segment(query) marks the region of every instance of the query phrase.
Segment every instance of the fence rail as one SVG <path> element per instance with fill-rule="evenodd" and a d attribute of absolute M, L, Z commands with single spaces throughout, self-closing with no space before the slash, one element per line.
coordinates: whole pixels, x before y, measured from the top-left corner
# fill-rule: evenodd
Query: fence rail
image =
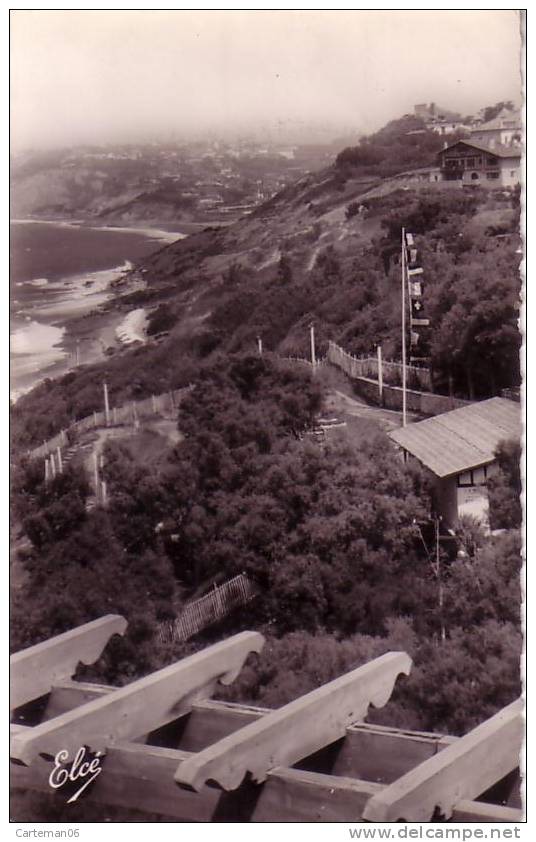
<path fill-rule="evenodd" d="M 329 341 L 327 360 L 339 367 L 353 378 L 362 377 L 378 380 L 378 357 L 356 357 L 345 351 L 333 342 Z M 406 365 L 406 371 L 408 379 L 422 390 L 431 391 L 432 385 L 430 372 L 428 368 Z M 384 383 L 397 385 L 402 382 L 402 363 L 394 361 L 388 361 L 382 360 L 382 367 Z"/>
<path fill-rule="evenodd" d="M 187 604 L 181 614 L 174 620 L 165 622 L 160 625 L 158 631 L 160 642 L 166 642 L 185 641 L 197 633 L 222 619 L 236 608 L 247 603 L 257 595 L 257 589 L 251 580 L 244 574 L 239 574 L 199 599 Z"/>
<path fill-rule="evenodd" d="M 171 391 L 145 399 L 125 404 L 120 407 L 111 408 L 108 413 L 104 411 L 94 412 L 90 415 L 75 422 L 52 438 L 27 453 L 30 458 L 43 458 L 60 448 L 66 446 L 72 437 L 99 427 L 133 424 L 142 419 L 160 415 L 173 414 L 186 394 L 193 388 L 189 386 L 178 390 Z"/>
<path fill-rule="evenodd" d="M 324 366 L 328 361 L 326 357 L 316 359 L 314 365 L 311 360 L 302 357 L 292 356 L 280 356 L 274 354 L 272 358 L 277 364 L 290 364 L 299 367 L 303 367 L 310 372 Z"/>
<path fill-rule="evenodd" d="M 339 367 L 355 381 L 355 388 L 366 400 L 383 406 L 389 409 L 401 411 L 403 403 L 403 390 L 398 386 L 383 383 L 381 390 L 378 380 L 367 377 L 360 373 L 363 369 L 359 367 L 363 361 L 356 358 L 344 351 L 334 343 L 330 342 L 328 352 L 328 360 L 334 365 Z M 430 391 L 408 388 L 406 392 L 407 411 L 422 415 L 431 416 L 447 412 L 467 405 L 471 402 L 454 397 L 437 394 Z M 424 371 L 415 367 L 407 367 L 413 372 L 419 372 Z"/>

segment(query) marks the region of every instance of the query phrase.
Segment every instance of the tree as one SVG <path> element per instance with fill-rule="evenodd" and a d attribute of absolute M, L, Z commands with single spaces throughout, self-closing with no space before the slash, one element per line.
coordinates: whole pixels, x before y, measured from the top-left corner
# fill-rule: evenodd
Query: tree
<path fill-rule="evenodd" d="M 348 147 L 338 154 L 336 160 L 337 167 L 350 166 L 354 167 L 359 166 L 369 166 L 378 164 L 383 160 L 384 156 L 383 152 L 379 149 L 374 148 L 372 145 L 364 144 L 354 147 Z"/>
<path fill-rule="evenodd" d="M 522 493 L 521 470 L 521 446 L 519 441 L 503 441 L 497 446 L 495 453 L 497 468 L 497 472 L 488 479 L 488 490 L 490 510 L 490 523 L 493 529 L 504 529 L 519 528 L 522 523 L 522 504 L 521 497 Z"/>
<path fill-rule="evenodd" d="M 478 549 L 473 557 L 459 559 L 448 566 L 445 579 L 445 616 L 448 627 L 457 627 L 468 630 L 485 621 L 509 622 L 520 628 L 521 578 L 521 544 L 519 532 L 513 531 L 489 540 Z"/>
<path fill-rule="evenodd" d="M 345 214 L 347 220 L 348 220 L 355 216 L 359 213 L 360 205 L 358 202 L 354 201 L 349 204 L 346 209 Z"/>
<path fill-rule="evenodd" d="M 460 390 L 472 398 L 496 394 L 499 389 L 519 383 L 519 353 L 521 337 L 518 327 L 519 293 L 519 279 L 515 265 L 505 260 L 506 254 L 499 257 L 487 253 L 479 255 L 479 264 L 474 260 L 467 260 L 456 270 L 448 272 L 441 285 L 426 292 L 432 316 L 438 327 L 433 333 L 432 352 L 434 369 L 450 374 Z"/>
<path fill-rule="evenodd" d="M 488 106 L 484 109 L 483 114 L 483 122 L 486 123 L 493 120 L 504 110 L 514 111 L 514 107 L 513 102 L 509 100 L 510 101 L 501 101 L 492 106 Z"/>
<path fill-rule="evenodd" d="M 288 256 L 282 253 L 278 265 L 277 275 L 278 281 L 282 284 L 287 284 L 291 283 L 293 279 L 293 275 L 292 268 L 290 260 Z"/>
<path fill-rule="evenodd" d="M 20 468 L 16 473 L 13 485 L 13 510 L 22 523 L 27 536 L 36 548 L 40 549 L 66 537 L 86 519 L 85 503 L 89 493 L 89 485 L 84 471 L 76 468 L 71 464 L 65 466 L 63 471 L 46 483 L 44 477 L 42 460 L 33 460 Z"/>

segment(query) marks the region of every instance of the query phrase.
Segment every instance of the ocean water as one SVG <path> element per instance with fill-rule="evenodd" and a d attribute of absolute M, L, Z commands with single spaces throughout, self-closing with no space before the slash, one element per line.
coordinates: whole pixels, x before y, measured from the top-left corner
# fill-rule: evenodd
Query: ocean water
<path fill-rule="evenodd" d="M 69 368 L 70 358 L 64 344 L 66 337 L 65 323 L 70 319 L 91 312 L 108 298 L 110 283 L 132 267 L 133 263 L 162 247 L 166 243 L 183 235 L 146 229 L 118 229 L 92 228 L 73 223 L 65 223 L 13 221 L 10 225 L 10 311 L 11 393 L 14 398 L 38 383 L 44 376 L 53 377 Z"/>

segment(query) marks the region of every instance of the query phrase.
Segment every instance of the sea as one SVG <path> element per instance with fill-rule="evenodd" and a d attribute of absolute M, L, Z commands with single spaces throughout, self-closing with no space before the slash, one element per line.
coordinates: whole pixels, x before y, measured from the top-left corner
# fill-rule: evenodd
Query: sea
<path fill-rule="evenodd" d="M 53 377 L 65 372 L 75 364 L 72 352 L 66 349 L 66 324 L 68 320 L 92 312 L 110 296 L 110 284 L 131 268 L 136 262 L 170 242 L 183 237 L 182 233 L 140 228 L 135 229 L 92 227 L 75 221 L 71 222 L 13 220 L 10 224 L 10 397 L 15 400 L 46 377 Z"/>

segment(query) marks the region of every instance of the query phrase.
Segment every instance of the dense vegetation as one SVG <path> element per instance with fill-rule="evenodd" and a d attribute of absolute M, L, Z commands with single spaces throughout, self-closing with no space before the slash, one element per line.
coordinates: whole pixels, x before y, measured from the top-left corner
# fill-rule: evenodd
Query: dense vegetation
<path fill-rule="evenodd" d="M 45 487 L 41 472 L 29 464 L 15 478 L 15 514 L 22 522 L 33 547 L 22 557 L 26 578 L 13 597 L 13 648 L 20 648 L 107 612 L 122 612 L 130 621 L 126 640 L 114 642 L 94 675 L 118 682 L 149 671 L 202 643 L 175 646 L 158 643 L 154 633 L 158 622 L 174 615 L 186 593 L 245 570 L 261 591 L 253 604 L 228 620 L 223 634 L 243 628 L 258 628 L 269 637 L 264 654 L 247 668 L 227 696 L 261 704 L 279 704 L 390 648 L 405 648 L 415 659 L 411 678 L 402 682 L 391 706 L 373 717 L 405 727 L 439 728 L 455 732 L 465 730 L 513 698 L 518 691 L 520 646 L 519 592 L 520 548 L 515 529 L 489 542 L 472 542 L 465 558 L 451 563 L 442 558 L 443 612 L 439 611 L 438 580 L 413 523 L 426 517 L 427 491 L 421 472 L 404 468 L 382 434 L 365 436 L 358 449 L 335 443 L 320 450 L 305 434 L 321 405 L 321 391 L 309 378 L 255 356 L 238 356 L 207 364 L 181 408 L 180 427 L 185 439 L 157 463 L 142 464 L 129 442 L 107 444 L 105 472 L 111 502 L 106 510 L 85 511 L 87 484 L 72 468 Z"/>
<path fill-rule="evenodd" d="M 405 170 L 420 167 L 435 165 L 436 156 L 443 146 L 443 140 L 439 134 L 427 129 L 423 121 L 411 114 L 390 122 L 375 134 L 363 138 L 358 146 L 345 148 L 336 158 L 336 165 L 341 171 L 358 170 L 360 175 L 388 177 Z"/>
<path fill-rule="evenodd" d="M 522 489 L 521 466 L 522 455 L 520 441 L 505 441 L 500 443 L 495 452 L 497 471 L 487 482 L 490 507 L 490 524 L 492 529 L 503 529 L 520 528 L 522 524 Z"/>

